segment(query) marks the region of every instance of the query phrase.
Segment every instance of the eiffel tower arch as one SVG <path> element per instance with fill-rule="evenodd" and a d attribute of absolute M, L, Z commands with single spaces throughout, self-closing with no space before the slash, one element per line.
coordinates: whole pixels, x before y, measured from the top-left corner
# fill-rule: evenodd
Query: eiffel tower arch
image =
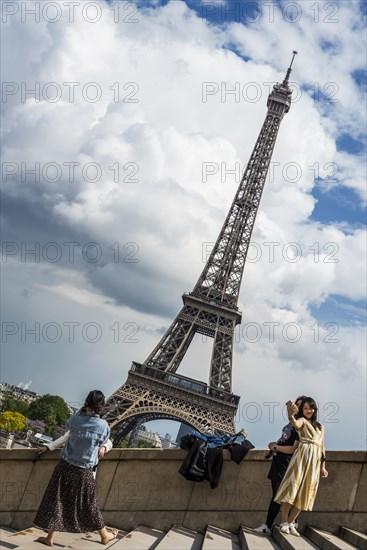
<path fill-rule="evenodd" d="M 237 306 L 240 288 L 248 249 L 260 201 L 281 121 L 290 108 L 292 91 L 289 86 L 289 78 L 294 58 L 297 52 L 293 52 L 292 60 L 282 83 L 277 83 L 268 97 L 266 117 L 234 198 L 216 242 L 203 270 L 192 292 L 183 294 L 183 307 L 154 349 L 143 363 L 133 362 L 126 381 L 107 400 L 105 417 L 113 431 L 114 440 L 117 444 L 132 430 L 142 423 L 154 419 L 171 419 L 186 423 L 200 432 L 210 430 L 216 433 L 236 433 L 235 420 L 240 397 L 232 393 L 232 365 L 234 330 L 241 323 L 242 315 Z M 213 344 L 208 384 L 176 373 L 196 333 L 212 338 Z"/>
<path fill-rule="evenodd" d="M 109 407 L 109 413 L 106 417 L 114 431 L 114 440 L 120 441 L 124 436 L 141 423 L 157 419 L 167 419 L 182 422 L 203 433 L 214 424 L 218 431 L 228 432 L 228 426 L 232 426 L 231 432 L 235 431 L 234 418 L 239 400 L 237 396 L 217 391 L 204 383 L 182 376 L 163 371 L 159 371 L 146 365 L 133 362 L 126 381 L 113 395 L 115 409 L 112 408 L 111 397 L 108 401 Z M 109 420 L 115 415 L 115 421 Z"/>

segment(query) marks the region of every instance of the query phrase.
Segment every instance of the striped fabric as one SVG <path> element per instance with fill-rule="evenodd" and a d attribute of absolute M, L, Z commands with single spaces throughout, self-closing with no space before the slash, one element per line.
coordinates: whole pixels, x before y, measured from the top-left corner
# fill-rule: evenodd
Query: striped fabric
<path fill-rule="evenodd" d="M 305 419 L 304 425 L 299 431 L 300 440 L 299 445 L 292 458 L 274 500 L 279 503 L 289 503 L 301 510 L 311 511 L 313 507 L 318 487 L 320 475 L 320 468 L 323 442 L 324 428 L 320 430 L 315 428 Z"/>

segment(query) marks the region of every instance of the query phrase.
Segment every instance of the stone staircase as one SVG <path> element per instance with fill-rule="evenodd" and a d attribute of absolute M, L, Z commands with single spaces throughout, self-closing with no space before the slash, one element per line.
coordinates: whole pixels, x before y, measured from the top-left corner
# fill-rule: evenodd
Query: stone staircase
<path fill-rule="evenodd" d="M 162 531 L 144 526 L 140 526 L 130 532 L 119 530 L 117 538 L 104 547 L 117 550 L 263 550 L 367 550 L 367 535 L 342 526 L 337 536 L 317 528 L 307 527 L 306 536 L 297 537 L 281 533 L 278 528 L 274 528 L 272 537 L 260 536 L 251 529 L 242 526 L 236 534 L 208 525 L 204 534 L 192 531 L 181 526 L 175 525 L 166 534 Z M 17 548 L 26 550 L 45 549 L 44 545 L 34 541 L 40 536 L 44 536 L 44 531 L 34 527 L 17 532 L 8 528 L 0 528 L 0 549 L 7 549 Z M 54 548 L 70 548 L 76 550 L 91 550 L 102 547 L 98 533 L 77 534 L 73 533 L 57 533 L 55 540 Z"/>

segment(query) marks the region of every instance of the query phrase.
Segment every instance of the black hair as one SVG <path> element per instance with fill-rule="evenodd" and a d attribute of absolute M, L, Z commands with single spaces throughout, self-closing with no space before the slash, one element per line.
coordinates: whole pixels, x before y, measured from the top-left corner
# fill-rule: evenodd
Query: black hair
<path fill-rule="evenodd" d="M 82 412 L 86 412 L 87 408 L 92 409 L 95 414 L 100 414 L 104 408 L 105 402 L 105 397 L 103 393 L 99 390 L 91 390 L 85 400 L 84 405 L 81 410 Z"/>
<path fill-rule="evenodd" d="M 308 403 L 313 410 L 314 408 L 314 413 L 309 421 L 314 428 L 322 429 L 320 428 L 322 428 L 321 424 L 317 421 L 317 413 L 318 409 L 317 405 L 315 401 L 312 397 L 308 397 L 304 396 L 303 397 L 302 401 L 299 407 L 299 412 L 296 417 L 300 418 L 304 417 L 303 412 L 303 408 L 306 402 L 307 403 Z"/>
<path fill-rule="evenodd" d="M 295 404 L 299 401 L 303 401 L 306 397 L 305 395 L 300 395 L 302 396 L 298 396 L 295 400 L 294 402 Z"/>

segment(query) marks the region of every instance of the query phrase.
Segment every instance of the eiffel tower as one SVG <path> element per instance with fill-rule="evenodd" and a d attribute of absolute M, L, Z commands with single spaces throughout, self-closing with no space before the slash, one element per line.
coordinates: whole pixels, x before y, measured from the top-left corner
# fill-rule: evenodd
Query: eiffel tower
<path fill-rule="evenodd" d="M 292 92 L 289 87 L 289 77 L 296 52 L 295 51 L 283 82 L 275 84 L 267 100 L 267 115 L 223 226 L 206 264 L 192 292 L 183 294 L 183 307 L 155 348 L 143 363 L 133 362 L 125 383 L 107 399 L 105 417 L 113 431 L 114 440 L 117 444 L 132 430 L 144 422 L 156 419 L 172 419 L 187 424 L 200 432 L 210 430 L 214 433 L 235 433 L 235 418 L 240 398 L 232 393 L 232 368 L 233 338 L 236 325 L 240 324 L 242 316 L 237 304 L 245 262 L 257 212 L 281 121 L 290 108 Z M 196 332 L 214 339 L 208 384 L 177 374 L 178 368 Z"/>

